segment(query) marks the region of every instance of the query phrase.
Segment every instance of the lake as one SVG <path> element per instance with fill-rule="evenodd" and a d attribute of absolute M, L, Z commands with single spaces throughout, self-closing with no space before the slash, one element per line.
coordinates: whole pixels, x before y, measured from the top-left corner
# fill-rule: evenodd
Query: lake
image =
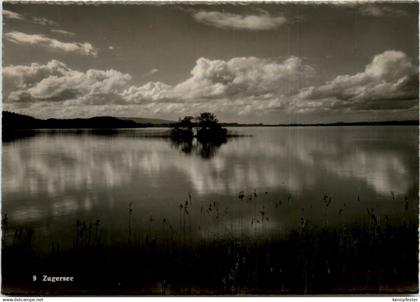
<path fill-rule="evenodd" d="M 418 183 L 419 175 L 418 148 L 418 126 L 347 126 L 343 127 L 249 127 L 228 129 L 238 135 L 218 144 L 176 143 L 164 137 L 165 129 L 123 129 L 108 134 L 67 131 L 36 131 L 32 135 L 3 143 L 2 172 L 3 261 L 9 263 L 4 267 L 3 280 L 5 288 L 15 292 L 31 290 L 35 293 L 61 289 L 32 282 L 33 275 L 46 273 L 73 274 L 78 281 L 68 291 L 90 293 L 204 294 L 305 293 L 412 292 L 417 290 Z M 16 250 L 30 260 L 18 260 Z"/>

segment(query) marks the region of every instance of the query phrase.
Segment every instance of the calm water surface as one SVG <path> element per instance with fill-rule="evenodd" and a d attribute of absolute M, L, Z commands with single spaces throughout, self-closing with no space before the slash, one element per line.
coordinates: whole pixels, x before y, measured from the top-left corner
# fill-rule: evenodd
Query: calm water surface
<path fill-rule="evenodd" d="M 8 215 L 8 224 L 11 229 L 24 227 L 34 229 L 34 243 L 39 251 L 50 249 L 51 242 L 58 242 L 62 247 L 71 246 L 77 220 L 93 224 L 98 221 L 104 230 L 104 240 L 112 244 L 126 241 L 128 236 L 149 236 L 161 239 L 171 237 L 182 241 L 181 231 L 187 227 L 191 241 L 218 238 L 259 238 L 285 235 L 302 224 L 302 217 L 314 225 L 332 227 L 346 223 L 358 223 L 368 220 L 367 209 L 374 209 L 377 216 L 391 221 L 405 219 L 415 222 L 418 200 L 418 127 L 386 127 L 233 128 L 232 131 L 251 136 L 234 138 L 219 146 L 202 146 L 196 143 L 177 145 L 164 138 L 147 137 L 163 130 L 157 129 L 131 129 L 112 135 L 97 135 L 62 133 L 43 133 L 3 144 L 3 176 L 2 181 L 3 213 Z M 412 209 L 413 215 L 407 215 L 407 208 Z"/>

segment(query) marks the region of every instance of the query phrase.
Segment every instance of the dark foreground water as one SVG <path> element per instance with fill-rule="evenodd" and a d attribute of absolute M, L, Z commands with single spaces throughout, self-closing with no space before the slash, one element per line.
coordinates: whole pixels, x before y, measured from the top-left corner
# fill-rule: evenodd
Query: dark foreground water
<path fill-rule="evenodd" d="M 101 133 L 66 131 L 40 131 L 3 142 L 2 174 L 2 215 L 3 219 L 2 284 L 4 293 L 59 294 L 307 294 L 417 292 L 418 206 L 418 129 L 410 126 L 367 127 L 233 128 L 229 130 L 250 136 L 231 138 L 224 144 L 175 143 L 159 135 L 165 129 L 131 129 Z M 42 282 L 43 276 L 74 276 L 73 282 Z"/>

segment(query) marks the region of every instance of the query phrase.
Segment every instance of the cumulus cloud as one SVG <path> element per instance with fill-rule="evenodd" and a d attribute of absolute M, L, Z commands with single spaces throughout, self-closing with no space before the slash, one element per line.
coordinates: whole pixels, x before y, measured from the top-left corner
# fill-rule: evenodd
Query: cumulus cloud
<path fill-rule="evenodd" d="M 199 22 L 207 25 L 214 26 L 220 28 L 227 28 L 240 30 L 257 31 L 270 30 L 278 27 L 286 23 L 287 19 L 283 16 L 272 16 L 268 13 L 263 11 L 258 14 L 254 14 L 242 15 L 230 13 L 215 11 L 199 11 L 193 14 L 194 19 Z"/>
<path fill-rule="evenodd" d="M 149 82 L 139 87 L 137 86 L 132 86 L 127 89 L 123 91 L 122 96 L 130 103 L 140 103 L 158 101 L 163 100 L 169 97 L 169 93 L 171 86 L 161 82 Z"/>
<path fill-rule="evenodd" d="M 304 64 L 300 58 L 292 57 L 282 61 L 278 60 L 253 57 L 237 57 L 227 61 L 221 60 L 211 60 L 204 58 L 199 58 L 191 72 L 191 77 L 185 81 L 175 86 L 173 90 L 174 96 L 188 98 L 202 98 L 204 99 L 222 97 L 249 96 L 257 96 L 261 97 L 272 94 L 288 94 L 297 89 L 307 79 L 311 77 L 315 71 L 311 66 Z"/>
<path fill-rule="evenodd" d="M 73 36 L 76 34 L 74 33 L 69 31 L 58 29 L 52 29 L 51 32 L 61 34 L 67 36 Z"/>
<path fill-rule="evenodd" d="M 295 56 L 285 59 L 269 59 L 253 57 L 241 57 L 228 60 L 212 60 L 204 58 L 199 58 L 187 79 L 175 85 L 169 85 L 158 81 L 154 82 L 150 81 L 142 85 L 129 85 L 130 75 L 113 70 L 106 71 L 90 70 L 85 72 L 74 70 L 61 62 L 54 60 L 46 64 L 40 64 L 34 63 L 28 66 L 6 66 L 3 70 L 5 93 L 5 102 L 9 107 L 32 108 L 36 111 L 47 110 L 42 106 L 49 106 L 60 101 L 67 109 L 66 114 L 75 114 L 75 110 L 81 112 L 82 105 L 136 106 L 140 106 L 152 114 L 187 114 L 192 111 L 234 112 L 241 115 L 269 110 L 273 108 L 284 108 L 287 104 L 288 96 L 298 92 L 314 74 L 314 69 Z M 154 74 L 159 70 L 153 69 L 146 74 Z M 41 103 L 46 105 L 34 105 Z"/>
<path fill-rule="evenodd" d="M 340 75 L 320 86 L 313 86 L 302 89 L 298 95 L 298 99 L 303 100 L 297 102 L 298 106 L 315 109 L 321 106 L 325 108 L 350 109 L 399 109 L 413 106 L 417 102 L 419 90 L 418 75 L 418 70 L 405 53 L 400 51 L 390 50 L 377 55 L 373 59 L 366 67 L 364 71 L 353 75 Z"/>
<path fill-rule="evenodd" d="M 54 21 L 44 17 L 42 17 L 35 16 L 28 20 L 35 24 L 37 24 L 45 26 L 56 26 L 59 24 Z M 4 9 L 3 12 L 3 17 L 7 19 L 23 20 L 27 20 L 27 19 L 22 16 L 22 15 L 12 11 Z M 56 31 L 59 32 L 60 30 Z"/>
<path fill-rule="evenodd" d="M 57 23 L 51 20 L 44 17 L 33 17 L 32 19 L 34 23 L 45 26 L 54 26 L 58 25 Z"/>
<path fill-rule="evenodd" d="M 382 6 L 372 4 L 368 4 L 366 5 L 362 5 L 358 8 L 363 15 L 376 17 L 393 16 L 406 16 L 407 12 L 403 10 L 394 7 Z"/>
<path fill-rule="evenodd" d="M 224 102 L 229 99 L 231 103 L 239 98 L 260 101 L 295 92 L 310 78 L 314 75 L 315 71 L 311 66 L 304 64 L 302 60 L 296 57 L 291 57 L 282 61 L 278 60 L 253 57 L 241 57 L 228 60 L 212 60 L 200 57 L 191 71 L 191 76 L 182 82 L 172 86 L 159 82 L 150 82 L 140 87 L 131 87 L 124 92 L 124 96 L 131 102 L 138 103 L 154 101 L 191 102 L 207 102 L 212 99 L 214 105 L 217 100 Z"/>
<path fill-rule="evenodd" d="M 150 77 L 155 74 L 159 72 L 159 69 L 155 68 L 152 69 L 142 75 L 141 78 L 144 79 Z"/>
<path fill-rule="evenodd" d="M 97 48 L 93 47 L 91 43 L 85 42 L 63 42 L 56 39 L 50 38 L 42 34 L 28 34 L 16 31 L 12 31 L 5 34 L 5 39 L 9 41 L 17 44 L 28 45 L 36 45 L 44 47 L 48 49 L 56 50 L 71 53 L 75 53 L 80 55 L 91 56 L 97 56 Z"/>
<path fill-rule="evenodd" d="M 77 71 L 70 68 L 60 61 L 53 60 L 45 64 L 40 64 L 34 63 L 28 66 L 17 65 L 4 67 L 3 73 L 5 96 L 5 102 L 40 102 L 45 101 L 50 102 L 70 100 L 88 104 L 109 103 L 114 100 L 109 99 L 114 96 L 118 101 L 118 91 L 123 89 L 131 79 L 130 75 L 119 72 L 111 69 L 106 71 L 90 69 L 85 72 Z"/>
<path fill-rule="evenodd" d="M 228 60 L 213 60 L 206 58 L 199 58 L 184 81 L 171 85 L 158 81 L 151 81 L 140 85 L 132 82 L 129 74 L 125 74 L 115 70 L 92 70 L 83 71 L 73 70 L 64 63 L 54 60 L 44 64 L 33 64 L 26 66 L 5 66 L 3 72 L 5 99 L 5 109 L 23 112 L 33 112 L 42 117 L 56 116 L 65 117 L 104 114 L 124 115 L 135 110 L 141 110 L 142 114 L 153 116 L 159 115 L 169 117 L 195 114 L 204 111 L 210 111 L 219 114 L 229 114 L 238 118 L 286 115 L 297 113 L 313 113 L 322 114 L 334 110 L 341 113 L 352 112 L 390 112 L 397 110 L 411 110 L 418 105 L 418 71 L 407 55 L 400 51 L 390 50 L 377 55 L 365 67 L 363 71 L 348 75 L 340 75 L 321 85 L 311 86 L 316 74 L 315 69 L 297 57 L 274 59 L 251 57 L 239 57 Z M 153 69 L 147 75 L 153 74 L 157 71 Z"/>
<path fill-rule="evenodd" d="M 24 19 L 23 16 L 15 12 L 8 10 L 3 9 L 3 17 L 9 19 L 22 20 Z"/>

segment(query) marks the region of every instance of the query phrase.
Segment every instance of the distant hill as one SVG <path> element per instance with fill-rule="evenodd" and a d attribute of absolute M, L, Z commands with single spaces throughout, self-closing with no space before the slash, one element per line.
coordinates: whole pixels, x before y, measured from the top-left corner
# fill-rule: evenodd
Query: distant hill
<path fill-rule="evenodd" d="M 38 119 L 25 115 L 3 111 L 2 126 L 3 130 L 21 129 L 62 128 L 119 128 L 142 127 L 151 126 L 149 125 L 139 124 L 134 121 L 126 120 L 105 116 L 101 117 L 68 119 Z"/>
<path fill-rule="evenodd" d="M 34 128 L 38 128 L 42 125 L 41 121 L 35 118 L 28 116 L 10 112 L 3 111 L 2 114 L 2 128 L 5 129 L 15 129 Z"/>
<path fill-rule="evenodd" d="M 143 124 L 162 125 L 167 125 L 176 123 L 176 121 L 161 119 L 148 118 L 134 117 L 117 117 L 120 119 L 125 120 L 129 120 L 134 121 L 137 123 Z"/>

